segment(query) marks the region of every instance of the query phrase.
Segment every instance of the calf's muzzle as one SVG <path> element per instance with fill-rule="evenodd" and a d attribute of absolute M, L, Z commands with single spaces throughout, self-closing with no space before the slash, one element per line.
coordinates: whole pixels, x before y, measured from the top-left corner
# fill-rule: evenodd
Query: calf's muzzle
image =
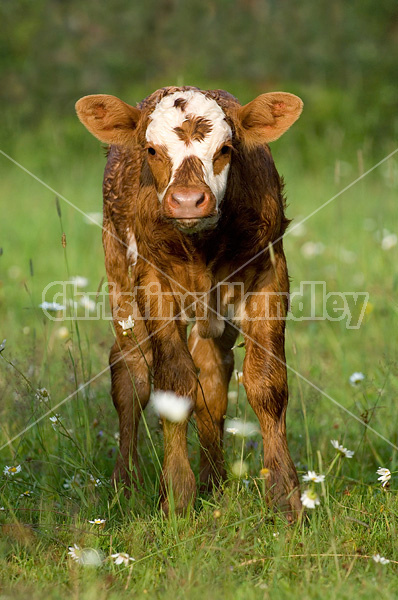
<path fill-rule="evenodd" d="M 199 188 L 177 188 L 170 190 L 165 199 L 165 204 L 164 208 L 167 216 L 176 219 L 198 219 L 215 215 L 216 211 L 215 201 L 213 201 L 209 192 Z"/>

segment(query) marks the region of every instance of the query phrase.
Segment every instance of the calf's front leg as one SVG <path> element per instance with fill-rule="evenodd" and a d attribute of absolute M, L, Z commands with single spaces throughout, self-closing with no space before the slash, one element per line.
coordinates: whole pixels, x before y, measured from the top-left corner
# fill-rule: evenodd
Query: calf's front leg
<path fill-rule="evenodd" d="M 160 497 L 162 509 L 167 515 L 172 507 L 176 513 L 182 513 L 194 502 L 196 494 L 196 481 L 189 462 L 187 444 L 187 430 L 189 417 L 192 411 L 197 393 L 197 376 L 195 366 L 187 347 L 186 336 L 186 327 L 178 320 L 163 320 L 159 317 L 155 319 L 148 319 L 146 325 L 151 337 L 153 358 L 154 384 L 155 391 L 170 391 L 179 396 L 187 398 L 191 401 L 191 408 L 188 415 L 180 422 L 172 422 L 166 418 L 162 418 L 164 438 L 164 458 L 161 476 Z M 162 314 L 171 314 L 166 311 Z"/>
<path fill-rule="evenodd" d="M 300 494 L 297 473 L 288 449 L 285 418 L 288 400 L 287 378 L 284 345 L 285 320 L 276 318 L 276 311 L 271 310 L 272 320 L 260 317 L 258 313 L 259 301 L 256 297 L 256 311 L 250 311 L 250 305 L 247 312 L 251 317 L 242 323 L 246 344 L 246 353 L 243 369 L 243 380 L 248 400 L 259 420 L 263 440 L 264 462 L 264 476 L 267 491 L 266 498 L 271 505 L 278 506 L 290 521 L 296 518 L 301 510 Z M 268 300 L 265 292 L 264 303 Z"/>

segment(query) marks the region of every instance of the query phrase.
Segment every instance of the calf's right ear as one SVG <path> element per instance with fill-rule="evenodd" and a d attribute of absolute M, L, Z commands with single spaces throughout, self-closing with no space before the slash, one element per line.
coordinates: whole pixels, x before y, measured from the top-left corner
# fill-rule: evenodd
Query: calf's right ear
<path fill-rule="evenodd" d="M 106 144 L 129 145 L 133 139 L 134 133 L 141 115 L 141 111 L 137 108 L 127 104 L 115 96 L 98 94 L 86 96 L 80 99 L 75 106 L 78 117 L 83 124 L 93 135 Z"/>

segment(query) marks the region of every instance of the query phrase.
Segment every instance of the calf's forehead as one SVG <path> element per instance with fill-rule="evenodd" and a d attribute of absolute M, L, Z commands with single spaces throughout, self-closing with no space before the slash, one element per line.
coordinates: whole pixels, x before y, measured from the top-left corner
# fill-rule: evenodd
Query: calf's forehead
<path fill-rule="evenodd" d="M 232 137 L 232 131 L 225 118 L 225 113 L 215 100 L 198 91 L 190 90 L 173 93 L 163 97 L 149 116 L 149 121 L 146 132 L 146 139 L 148 143 L 166 147 L 176 169 L 186 156 L 198 156 L 202 161 L 211 160 L 215 151 L 226 141 Z M 187 126 L 190 121 L 194 123 L 191 128 Z M 195 123 L 200 124 L 195 128 Z"/>

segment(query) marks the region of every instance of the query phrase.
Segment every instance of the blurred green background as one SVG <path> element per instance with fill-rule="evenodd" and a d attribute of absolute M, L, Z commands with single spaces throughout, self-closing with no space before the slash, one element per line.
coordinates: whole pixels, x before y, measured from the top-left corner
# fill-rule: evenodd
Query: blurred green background
<path fill-rule="evenodd" d="M 144 2 L 120 0 L 110 3 L 87 0 L 84 4 L 76 0 L 20 0 L 16 2 L 1 0 L 0 11 L 2 29 L 0 52 L 2 124 L 6 147 L 17 143 L 16 136 L 24 131 L 40 129 L 44 121 L 72 118 L 74 101 L 82 95 L 103 92 L 122 96 L 133 103 L 159 87 L 174 84 L 194 84 L 200 87 L 225 87 L 245 102 L 256 93 L 283 88 L 302 94 L 306 103 L 305 124 L 301 127 L 300 152 L 307 159 L 312 136 L 328 136 L 330 151 L 339 151 L 343 143 L 352 142 L 375 146 L 385 137 L 396 138 L 398 122 L 396 90 L 398 7 L 394 0 L 386 0 L 376 5 L 373 0 L 335 1 L 242 0 L 148 0 Z M 345 130 L 350 125 L 349 136 Z"/>

